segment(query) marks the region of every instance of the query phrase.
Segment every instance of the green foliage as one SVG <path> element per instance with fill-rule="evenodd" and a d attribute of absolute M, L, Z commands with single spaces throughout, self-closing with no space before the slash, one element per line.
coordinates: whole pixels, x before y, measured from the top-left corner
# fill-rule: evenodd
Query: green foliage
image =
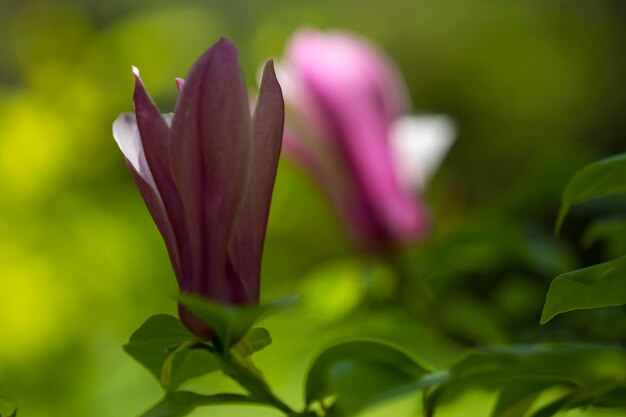
<path fill-rule="evenodd" d="M 308 407 L 317 402 L 325 409 L 325 399 L 334 398 L 331 415 L 345 416 L 353 414 L 368 406 L 397 395 L 416 390 L 418 381 L 427 374 L 428 370 L 417 363 L 404 353 L 393 347 L 373 341 L 352 341 L 333 346 L 320 354 L 311 367 L 306 380 L 305 391 L 305 400 Z"/>
<path fill-rule="evenodd" d="M 557 220 L 556 229 L 559 230 L 568 212 L 573 205 L 587 200 L 615 194 L 626 193 L 626 154 L 620 154 L 602 160 L 589 165 L 578 172 L 570 181 L 566 187 L 562 199 L 562 203 Z"/>
<path fill-rule="evenodd" d="M 546 296 L 546 301 L 540 323 L 545 324 L 558 314 L 578 309 L 589 309 L 626 304 L 626 256 L 614 260 L 560 275 L 554 279 Z"/>
<path fill-rule="evenodd" d="M 513 381 L 503 387 L 500 392 L 494 409 L 491 417 L 522 417 L 528 412 L 535 402 L 542 391 L 550 387 L 553 383 L 546 381 L 539 380 L 537 381 L 527 381 L 521 382 Z"/>
<path fill-rule="evenodd" d="M 548 292 L 541 319 L 541 324 L 545 324 L 558 314 L 579 309 L 589 309 L 626 304 L 626 256 L 611 261 L 559 275 L 553 281 Z M 558 232 L 571 206 L 590 199 L 617 194 L 626 193 L 626 154 L 620 154 L 591 164 L 579 171 L 569 182 L 563 194 L 562 203 L 556 226 Z M 588 244 L 603 236 L 610 238 L 612 247 L 620 247 L 623 238 L 619 232 L 624 225 L 622 220 L 597 223 L 586 233 L 585 239 Z"/>
<path fill-rule="evenodd" d="M 519 346 L 510 348 L 484 349 L 471 352 L 451 367 L 447 380 L 428 393 L 425 399 L 425 410 L 427 415 L 432 415 L 440 403 L 471 387 L 481 387 L 499 390 L 499 397 L 491 417 L 522 417 L 534 404 L 540 393 L 551 387 L 560 387 L 566 391 L 564 397 L 538 411 L 534 417 L 549 416 L 559 411 L 591 404 L 609 407 L 622 407 L 624 403 L 610 403 L 616 392 L 622 392 L 626 386 L 626 349 L 616 346 L 572 345 Z"/>
<path fill-rule="evenodd" d="M 601 218 L 593 222 L 586 231 L 582 239 L 582 243 L 588 247 L 601 242 L 604 246 L 604 255 L 609 258 L 616 258 L 626 254 L 626 218 L 620 217 Z"/>
<path fill-rule="evenodd" d="M 239 403 L 239 404 L 254 403 L 255 401 L 249 397 L 243 395 L 231 394 L 202 395 L 186 391 L 167 393 L 164 398 L 152 408 L 142 415 L 142 417 L 181 417 L 190 414 L 196 407 L 222 404 Z"/>
<path fill-rule="evenodd" d="M 256 306 L 247 306 L 239 307 L 221 304 L 213 301 L 190 294 L 180 294 L 180 302 L 191 310 L 215 331 L 216 336 L 220 343 L 220 348 L 226 351 L 240 340 L 253 325 L 257 321 L 261 318 L 281 310 L 292 305 L 297 301 L 297 297 L 286 297 L 268 304 Z"/>
<path fill-rule="evenodd" d="M 252 326 L 256 320 L 293 302 L 291 298 L 260 307 L 228 307 L 184 295 L 186 305 L 208 318 L 208 324 L 216 330 L 217 338 L 211 342 L 199 340 L 186 330 L 177 318 L 163 314 L 150 317 L 133 335 L 124 349 L 162 381 L 166 393 L 158 403 L 145 413 L 142 417 L 184 417 L 198 407 L 227 404 L 247 404 L 273 407 L 287 416 L 313 417 L 320 412 L 327 417 L 344 417 L 353 415 L 380 402 L 403 394 L 423 392 L 425 415 L 432 416 L 440 404 L 469 388 L 480 387 L 498 390 L 499 395 L 491 417 L 522 417 L 532 410 L 540 394 L 551 387 L 561 387 L 562 396 L 534 412 L 533 417 L 549 417 L 562 410 L 588 406 L 619 408 L 626 406 L 626 348 L 612 346 L 572 345 L 520 346 L 512 348 L 483 349 L 470 352 L 445 372 L 432 372 L 396 348 L 374 341 L 349 341 L 326 349 L 314 361 L 305 380 L 305 411 L 296 412 L 275 395 L 250 358 L 254 353 L 268 346 L 272 340 L 267 329 Z M 248 394 L 221 393 L 206 395 L 175 389 L 187 380 L 218 369 L 243 387 Z"/>
<path fill-rule="evenodd" d="M 202 350 L 194 350 L 189 348 L 201 342 L 184 327 L 178 318 L 164 314 L 158 314 L 147 319 L 133 334 L 124 349 L 127 353 L 144 366 L 158 379 L 165 390 L 175 390 L 188 380 L 219 369 L 219 365 L 209 352 Z"/>
<path fill-rule="evenodd" d="M 147 412 L 145 416 L 175 417 L 184 416 L 200 406 L 229 403 L 247 403 L 272 404 L 283 410 L 291 410 L 273 395 L 262 375 L 254 365 L 250 356 L 271 344 L 272 340 L 268 330 L 259 327 L 251 328 L 254 323 L 263 316 L 273 313 L 295 302 L 294 296 L 261 306 L 227 306 L 189 295 L 182 295 L 180 299 L 216 332 L 216 338 L 211 341 L 200 340 L 186 329 L 178 318 L 163 313 L 151 317 L 135 331 L 124 348 L 131 356 L 143 365 L 159 380 L 166 393 L 162 400 Z M 176 391 L 181 385 L 189 380 L 217 370 L 220 370 L 250 392 L 250 396 L 227 394 L 220 394 L 207 396 L 185 391 Z"/>
<path fill-rule="evenodd" d="M 237 344 L 233 347 L 233 351 L 237 352 L 238 356 L 250 356 L 268 346 L 272 343 L 271 335 L 267 329 L 260 327 L 251 328 Z"/>

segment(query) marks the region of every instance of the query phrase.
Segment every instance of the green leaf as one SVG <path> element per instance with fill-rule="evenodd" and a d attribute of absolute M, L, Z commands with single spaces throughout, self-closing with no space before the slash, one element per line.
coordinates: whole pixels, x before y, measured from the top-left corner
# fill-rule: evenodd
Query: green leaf
<path fill-rule="evenodd" d="M 582 239 L 582 244 L 588 248 L 599 242 L 603 242 L 605 255 L 608 259 L 612 259 L 620 257 L 626 253 L 626 218 L 622 217 L 615 217 L 611 218 L 605 218 L 594 221 L 587 229 Z"/>
<path fill-rule="evenodd" d="M 266 329 L 261 327 L 257 327 L 249 330 L 244 336 L 232 349 L 235 353 L 241 357 L 250 356 L 270 345 L 272 341 L 269 331 Z"/>
<path fill-rule="evenodd" d="M 622 384 L 621 386 L 618 386 L 607 392 L 602 397 L 597 399 L 594 405 L 601 407 L 612 408 L 626 408 L 626 384 Z"/>
<path fill-rule="evenodd" d="M 218 370 L 220 365 L 215 358 L 206 350 L 189 348 L 194 345 L 201 342 L 183 326 L 178 318 L 165 314 L 158 314 L 149 318 L 134 332 L 129 341 L 123 348 L 126 352 L 150 371 L 166 390 L 174 390 L 190 379 Z"/>
<path fill-rule="evenodd" d="M 537 381 L 514 381 L 504 387 L 500 392 L 493 412 L 491 417 L 523 417 L 533 405 L 537 399 L 540 393 L 554 384 L 549 382 L 539 380 Z"/>
<path fill-rule="evenodd" d="M 236 344 L 260 318 L 274 313 L 292 305 L 297 301 L 297 297 L 286 297 L 268 304 L 256 306 L 235 306 L 218 303 L 214 301 L 191 294 L 183 294 L 180 295 L 179 301 L 187 307 L 213 329 L 220 344 L 222 349 L 226 350 Z"/>
<path fill-rule="evenodd" d="M 558 314 L 579 309 L 588 309 L 626 304 L 626 256 L 611 261 L 560 275 L 554 279 L 547 294 L 540 324 L 545 324 Z"/>
<path fill-rule="evenodd" d="M 474 350 L 453 366 L 450 371 L 450 380 L 472 378 L 477 376 L 481 378 L 489 378 L 495 381 L 504 381 L 508 382 L 513 378 L 523 377 L 528 380 L 563 381 L 561 382 L 573 381 L 579 384 L 588 383 L 593 386 L 599 381 L 620 380 L 626 378 L 626 350 L 620 346 L 590 345 L 584 344 L 541 344 L 539 345 L 520 345 L 511 347 L 482 349 Z"/>
<path fill-rule="evenodd" d="M 570 390 L 566 397 L 573 401 L 560 404 L 556 403 L 542 411 L 547 416 L 556 407 L 577 407 L 586 401 L 590 404 L 602 398 L 626 380 L 626 349 L 619 346 L 575 345 L 536 345 L 474 350 L 457 362 L 450 368 L 447 380 L 428 393 L 425 399 L 425 409 L 428 416 L 444 400 L 448 400 L 467 389 L 477 387 L 502 390 L 494 415 L 507 416 L 521 416 L 532 404 L 534 395 L 547 387 L 560 386 Z"/>
<path fill-rule="evenodd" d="M 623 391 L 616 387 L 615 381 L 610 382 L 600 382 L 596 384 L 575 390 L 549 403 L 535 412 L 531 417 L 552 417 L 560 412 L 582 407 L 598 406 L 607 407 L 604 399 L 613 394 L 622 395 Z M 621 406 L 619 402 L 608 407 L 618 407 L 620 408 L 624 406 L 624 402 L 622 399 Z"/>
<path fill-rule="evenodd" d="M 370 405 L 409 391 L 417 390 L 416 385 L 427 373 L 427 369 L 419 365 L 407 355 L 394 347 L 371 341 L 352 341 L 331 347 L 318 356 L 314 362 L 308 374 L 305 387 L 305 399 L 308 407 L 315 402 L 322 402 L 330 396 L 337 398 L 332 408 L 342 416 L 352 414 Z"/>
<path fill-rule="evenodd" d="M 6 416 L 7 417 L 16 417 L 17 415 L 17 407 L 12 403 L 4 399 L 0 398 L 0 417 Z"/>
<path fill-rule="evenodd" d="M 561 207 L 559 213 L 556 226 L 556 231 L 560 230 L 562 224 L 568 212 L 573 205 L 591 199 L 616 194 L 626 193 L 626 154 L 621 154 L 598 161 L 587 166 L 577 172 L 567 185 L 563 194 Z"/>
<path fill-rule="evenodd" d="M 143 417 L 180 417 L 185 416 L 192 412 L 195 408 L 203 406 L 227 404 L 253 404 L 257 402 L 254 399 L 245 395 L 233 394 L 202 395 L 191 392 L 182 391 L 169 393 L 157 404 L 141 416 Z"/>
<path fill-rule="evenodd" d="M 265 383 L 261 372 L 255 365 L 251 357 L 253 354 L 269 345 L 272 341 L 269 332 L 264 328 L 251 328 L 238 343 L 230 349 L 235 361 L 241 366 L 234 368 L 233 363 L 227 364 L 222 363 L 223 372 L 236 380 L 244 386 L 251 388 L 254 384 L 254 389 L 259 388 L 264 390 L 269 388 Z M 250 373 L 255 376 L 254 381 L 250 381 Z M 264 381 L 259 386 L 256 380 Z M 243 373 L 240 367 L 244 368 Z"/>
<path fill-rule="evenodd" d="M 551 417 L 563 410 L 568 409 L 567 405 L 571 400 L 571 395 L 566 395 L 553 401 L 542 407 L 533 413 L 531 417 Z"/>

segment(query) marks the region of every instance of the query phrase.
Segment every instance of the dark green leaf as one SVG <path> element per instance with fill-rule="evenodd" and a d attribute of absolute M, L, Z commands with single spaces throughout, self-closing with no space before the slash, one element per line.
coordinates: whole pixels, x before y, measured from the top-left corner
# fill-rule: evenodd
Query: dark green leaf
<path fill-rule="evenodd" d="M 199 297 L 191 294 L 180 294 L 180 302 L 191 310 L 215 331 L 217 337 L 223 349 L 227 349 L 236 344 L 260 318 L 274 313 L 292 305 L 297 301 L 297 297 L 287 297 L 268 304 L 256 306 L 235 306 L 222 304 L 208 299 Z"/>
<path fill-rule="evenodd" d="M 158 404 L 142 415 L 142 417 L 180 417 L 185 416 L 192 412 L 197 407 L 214 405 L 229 404 L 254 404 L 255 400 L 247 396 L 236 394 L 201 395 L 192 392 L 182 391 L 168 393 Z"/>
<path fill-rule="evenodd" d="M 608 259 L 612 259 L 620 257 L 626 253 L 626 219 L 622 217 L 605 218 L 595 221 L 592 224 L 586 231 L 582 239 L 582 243 L 589 248 L 594 244 L 599 242 L 603 242 L 605 255 Z"/>
<path fill-rule="evenodd" d="M 571 400 L 571 395 L 567 395 L 553 401 L 542 407 L 532 414 L 532 417 L 551 417 L 553 416 L 562 410 L 568 409 L 567 405 Z"/>
<path fill-rule="evenodd" d="M 307 405 L 333 396 L 337 399 L 332 409 L 339 410 L 340 415 L 348 415 L 356 412 L 367 406 L 408 391 L 415 390 L 419 380 L 427 374 L 428 370 L 419 365 L 404 353 L 397 349 L 387 345 L 371 341 L 353 341 L 334 346 L 323 352 L 314 362 L 307 377 L 305 389 L 305 398 Z"/>
<path fill-rule="evenodd" d="M 626 384 L 622 384 L 621 386 L 618 386 L 607 392 L 600 398 L 595 401 L 594 404 L 599 407 L 614 408 L 626 408 Z"/>
<path fill-rule="evenodd" d="M 620 154 L 591 164 L 577 172 L 567 185 L 563 194 L 561 206 L 557 221 L 556 229 L 559 230 L 568 212 L 573 205 L 580 202 L 591 199 L 615 194 L 626 193 L 626 154 Z"/>
<path fill-rule="evenodd" d="M 158 314 L 149 318 L 134 332 L 129 341 L 124 347 L 125 351 L 149 370 L 161 383 L 166 390 L 174 390 L 188 380 L 219 369 L 219 365 L 216 359 L 206 350 L 196 349 L 189 349 L 191 345 L 201 342 L 187 330 L 177 318 L 166 314 Z"/>
<path fill-rule="evenodd" d="M 575 408 L 601 405 L 604 399 L 612 393 L 623 394 L 623 391 L 615 390 L 616 385 L 615 381 L 604 383 L 600 382 L 592 386 L 582 387 L 569 393 L 537 410 L 531 417 L 551 417 L 562 411 L 570 410 Z M 621 405 L 615 405 L 617 408 Z"/>
<path fill-rule="evenodd" d="M 569 396 L 579 392 L 591 397 L 595 401 L 623 382 L 626 377 L 626 349 L 618 346 L 574 345 L 538 345 L 534 346 L 518 346 L 510 348 L 497 348 L 474 350 L 451 367 L 447 380 L 427 394 L 425 401 L 425 409 L 431 414 L 439 403 L 469 388 L 478 387 L 499 390 L 504 389 L 494 413 L 500 412 L 504 415 L 518 416 L 530 403 L 533 395 L 550 386 L 561 386 L 571 390 Z M 576 402 L 568 403 L 571 408 L 588 400 L 576 397 Z M 543 412 L 549 415 L 551 408 L 549 407 Z M 515 383 L 516 389 L 510 388 Z"/>
<path fill-rule="evenodd" d="M 500 392 L 493 412 L 491 417 L 523 417 L 533 405 L 541 392 L 553 385 L 553 383 L 539 380 L 535 381 L 514 381 L 504 387 Z"/>
<path fill-rule="evenodd" d="M 579 309 L 588 309 L 626 304 L 626 257 L 622 257 L 615 260 L 586 268 L 563 274 L 554 279 L 546 296 L 546 300 L 541 319 L 541 324 L 545 324 L 555 316 L 561 313 Z"/>

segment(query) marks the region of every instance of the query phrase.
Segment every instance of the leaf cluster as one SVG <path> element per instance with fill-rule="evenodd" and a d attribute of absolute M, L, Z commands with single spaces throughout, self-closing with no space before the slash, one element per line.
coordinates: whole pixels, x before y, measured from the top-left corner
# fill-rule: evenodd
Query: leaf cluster
<path fill-rule="evenodd" d="M 328 348 L 319 354 L 310 367 L 304 381 L 304 410 L 296 411 L 276 396 L 252 361 L 252 355 L 272 343 L 267 329 L 253 326 L 262 317 L 294 302 L 291 298 L 258 307 L 237 307 L 221 305 L 210 301 L 184 296 L 181 301 L 215 330 L 216 338 L 211 341 L 200 340 L 191 334 L 176 317 L 163 314 L 152 316 L 133 334 L 125 348 L 126 352 L 147 368 L 164 389 L 164 397 L 145 413 L 143 417 L 178 417 L 187 415 L 198 407 L 228 404 L 254 405 L 274 408 L 288 416 L 317 417 L 348 417 L 397 396 L 410 395 L 421 398 L 424 417 L 433 416 L 439 406 L 465 390 L 478 387 L 497 391 L 498 395 L 491 417 L 522 417 L 531 412 L 532 417 L 549 417 L 560 411 L 582 407 L 626 408 L 626 349 L 618 346 L 586 345 L 537 345 L 473 350 L 454 363 L 447 371 L 437 371 L 420 363 L 398 348 L 373 340 L 347 341 Z M 189 380 L 218 370 L 235 381 L 245 390 L 246 394 L 225 392 L 206 395 L 179 389 Z M 559 388 L 558 396 L 536 406 L 543 392 Z"/>
<path fill-rule="evenodd" d="M 626 304 L 626 256 L 622 256 L 614 260 L 559 275 L 553 281 L 548 292 L 541 320 L 542 325 L 546 323 L 558 314 L 580 309 L 589 309 L 621 305 Z M 563 194 L 561 207 L 556 224 L 556 231 L 560 230 L 568 213 L 575 204 L 610 196 L 626 194 L 626 154 L 621 154 L 590 164 L 575 174 L 566 187 Z M 592 230 L 595 235 L 603 231 L 597 227 Z M 610 228 L 615 228 L 614 223 Z"/>

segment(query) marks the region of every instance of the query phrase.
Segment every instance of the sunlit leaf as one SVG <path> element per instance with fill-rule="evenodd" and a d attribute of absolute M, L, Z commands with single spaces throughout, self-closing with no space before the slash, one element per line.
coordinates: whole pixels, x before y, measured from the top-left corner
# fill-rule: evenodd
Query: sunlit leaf
<path fill-rule="evenodd" d="M 124 347 L 125 351 L 149 370 L 161 383 L 166 390 L 174 390 L 188 380 L 219 369 L 219 363 L 207 350 L 195 349 L 188 348 L 199 341 L 196 337 L 187 330 L 177 318 L 166 314 L 158 314 L 149 318 L 134 332 L 129 341 Z"/>
<path fill-rule="evenodd" d="M 620 154 L 591 164 L 577 172 L 567 185 L 563 193 L 562 202 L 557 221 L 556 230 L 559 230 L 568 212 L 573 205 L 591 199 L 616 194 L 626 193 L 626 154 Z"/>
<path fill-rule="evenodd" d="M 308 406 L 317 401 L 322 402 L 329 397 L 337 398 L 332 408 L 340 415 L 348 415 L 356 412 L 365 407 L 411 390 L 416 390 L 416 383 L 427 374 L 428 370 L 417 363 L 404 353 L 393 347 L 373 341 L 353 341 L 334 346 L 321 353 L 314 362 L 307 376 L 305 390 L 305 399 Z"/>
<path fill-rule="evenodd" d="M 579 309 L 588 309 L 626 304 L 626 257 L 622 257 L 615 260 L 560 275 L 554 279 L 546 296 L 546 300 L 541 319 L 542 324 L 546 323 L 558 314 Z"/>
<path fill-rule="evenodd" d="M 263 317 L 274 313 L 292 305 L 297 301 L 297 297 L 286 297 L 268 304 L 256 306 L 236 306 L 221 304 L 211 300 L 190 294 L 180 294 L 180 302 L 192 311 L 213 329 L 223 349 L 227 349 L 236 344 L 257 321 Z"/>
<path fill-rule="evenodd" d="M 225 404 L 251 404 L 255 403 L 253 398 L 242 395 L 232 394 L 201 395 L 192 392 L 182 391 L 169 393 L 157 404 L 141 416 L 143 417 L 180 417 L 185 416 L 192 412 L 196 407 Z"/>

